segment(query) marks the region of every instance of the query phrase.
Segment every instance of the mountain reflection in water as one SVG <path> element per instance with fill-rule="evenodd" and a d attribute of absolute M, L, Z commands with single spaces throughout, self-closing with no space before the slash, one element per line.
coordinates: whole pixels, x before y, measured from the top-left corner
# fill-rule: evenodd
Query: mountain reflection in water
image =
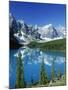
<path fill-rule="evenodd" d="M 45 67 L 47 74 L 47 75 L 50 80 L 51 76 L 51 70 L 52 62 L 54 59 L 54 63 L 55 75 L 55 77 L 57 73 L 60 68 L 62 74 L 64 74 L 65 70 L 64 72 L 65 68 L 65 58 L 64 53 L 63 53 L 59 51 L 53 51 L 55 52 L 51 51 L 46 51 L 44 52 L 39 49 L 31 49 L 27 47 L 23 47 L 25 48 L 21 48 L 17 50 L 12 49 L 14 50 L 10 50 L 10 63 L 9 67 L 10 69 L 9 70 L 10 88 L 14 88 L 15 87 L 16 79 L 16 61 L 17 59 L 16 58 L 18 57 L 18 53 L 21 52 L 23 63 L 24 61 L 24 76 L 26 83 L 31 83 L 31 78 L 33 78 L 33 81 L 38 81 L 39 80 L 40 70 L 40 65 L 42 61 L 42 58 L 44 58 Z"/>

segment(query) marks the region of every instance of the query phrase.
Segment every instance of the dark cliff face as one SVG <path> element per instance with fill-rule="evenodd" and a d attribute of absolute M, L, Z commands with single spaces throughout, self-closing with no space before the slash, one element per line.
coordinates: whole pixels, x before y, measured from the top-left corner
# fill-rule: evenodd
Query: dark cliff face
<path fill-rule="evenodd" d="M 19 44 L 17 40 L 16 41 L 16 37 L 15 39 L 14 37 L 10 39 L 9 45 L 10 49 L 16 48 L 14 49 L 16 49 L 24 45 Z"/>
<path fill-rule="evenodd" d="M 18 42 L 17 38 L 15 38 L 14 34 L 19 33 L 19 31 L 21 31 L 26 34 L 26 36 L 30 35 L 35 39 L 40 39 L 40 35 L 37 31 L 36 29 L 35 31 L 35 28 L 26 24 L 23 20 L 21 21 L 19 20 L 17 21 L 14 16 L 13 17 L 11 13 L 9 16 L 9 33 L 10 37 L 9 35 L 10 39 L 9 38 L 10 42 L 10 48 L 18 48 L 23 45 L 19 44 L 19 40 Z"/>
<path fill-rule="evenodd" d="M 48 38 L 53 39 L 58 37 L 63 36 L 63 33 L 60 34 L 58 31 L 58 29 L 57 29 L 51 24 L 46 25 L 42 27 L 41 28 L 36 25 L 35 26 L 31 25 L 28 25 L 28 24 L 23 21 L 25 20 L 16 20 L 14 16 L 13 17 L 11 13 L 9 16 L 9 33 L 10 37 L 9 35 L 10 39 L 9 38 L 10 42 L 10 48 L 18 48 L 24 45 L 24 41 L 25 43 L 27 41 L 29 37 L 33 40 L 44 40 L 42 39 L 46 40 L 43 38 Z M 23 38 L 22 42 L 23 40 L 22 45 L 20 44 L 21 40 L 21 39 L 19 38 L 22 37 L 23 37 L 22 40 Z M 17 37 L 13 35 L 16 35 L 14 34 L 18 35 L 18 33 L 20 37 Z M 25 38 L 26 36 L 27 40 Z M 22 34 L 23 33 L 25 34 Z"/>
<path fill-rule="evenodd" d="M 19 48 L 21 46 L 18 41 L 14 36 L 14 34 L 18 32 L 18 27 L 17 23 L 15 19 L 15 16 L 14 18 L 11 14 L 9 17 L 9 47 L 10 49 L 15 48 Z"/>

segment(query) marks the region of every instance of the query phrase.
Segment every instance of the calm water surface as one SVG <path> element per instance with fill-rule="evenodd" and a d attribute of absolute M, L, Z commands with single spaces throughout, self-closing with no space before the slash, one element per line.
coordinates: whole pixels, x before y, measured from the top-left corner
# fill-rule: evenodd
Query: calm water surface
<path fill-rule="evenodd" d="M 54 59 L 54 63 L 55 75 L 56 78 L 57 74 L 57 73 L 60 68 L 62 74 L 64 74 L 65 66 L 65 58 L 64 53 L 63 53 L 59 51 L 53 51 L 55 52 L 51 51 L 44 51 L 46 52 L 41 51 L 38 49 L 33 49 L 25 48 L 21 48 L 17 50 L 17 49 L 10 50 L 10 62 L 9 69 L 10 67 L 9 72 L 9 80 L 10 88 L 14 88 L 15 87 L 16 79 L 16 65 L 17 61 L 16 58 L 19 52 L 21 52 L 22 56 L 22 60 L 24 61 L 24 76 L 26 77 L 24 77 L 27 84 L 31 83 L 32 78 L 34 82 L 38 81 L 39 80 L 40 72 L 40 65 L 42 61 L 42 58 L 44 58 L 45 68 L 46 71 L 49 79 L 51 78 L 51 70 L 52 62 Z"/>

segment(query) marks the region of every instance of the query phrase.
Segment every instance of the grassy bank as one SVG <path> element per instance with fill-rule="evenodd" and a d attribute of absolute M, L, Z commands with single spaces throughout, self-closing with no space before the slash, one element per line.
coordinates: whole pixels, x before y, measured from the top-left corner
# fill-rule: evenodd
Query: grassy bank
<path fill-rule="evenodd" d="M 39 48 L 43 50 L 59 50 L 63 52 L 65 52 L 66 48 L 66 39 L 61 39 L 53 41 L 43 43 L 39 43 L 35 41 L 31 42 L 30 43 L 29 45 L 28 43 L 28 47 L 33 48 Z"/>

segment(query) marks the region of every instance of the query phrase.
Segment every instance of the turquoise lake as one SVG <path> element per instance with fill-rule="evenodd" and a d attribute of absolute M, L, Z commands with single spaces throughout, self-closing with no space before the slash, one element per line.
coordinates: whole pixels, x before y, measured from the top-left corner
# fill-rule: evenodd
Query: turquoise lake
<path fill-rule="evenodd" d="M 17 49 L 10 49 L 10 55 L 9 60 L 10 58 L 9 65 L 9 84 L 10 88 L 14 88 L 15 87 L 16 79 L 16 73 L 17 59 L 18 54 L 20 51 L 22 55 L 22 59 L 24 63 L 24 77 L 25 81 L 27 84 L 31 84 L 31 80 L 33 80 L 33 82 L 35 82 L 39 80 L 40 74 L 40 65 L 42 61 L 42 57 L 43 59 L 44 57 L 45 69 L 49 80 L 51 77 L 51 69 L 53 59 L 54 61 L 54 67 L 55 73 L 55 77 L 57 77 L 57 73 L 59 69 L 60 69 L 60 70 L 62 74 L 63 75 L 65 71 L 65 58 L 64 53 L 63 53 L 59 51 L 44 51 L 46 52 L 39 50 L 41 49 L 31 49 L 26 47 L 26 49 L 24 46 L 23 48 Z"/>

